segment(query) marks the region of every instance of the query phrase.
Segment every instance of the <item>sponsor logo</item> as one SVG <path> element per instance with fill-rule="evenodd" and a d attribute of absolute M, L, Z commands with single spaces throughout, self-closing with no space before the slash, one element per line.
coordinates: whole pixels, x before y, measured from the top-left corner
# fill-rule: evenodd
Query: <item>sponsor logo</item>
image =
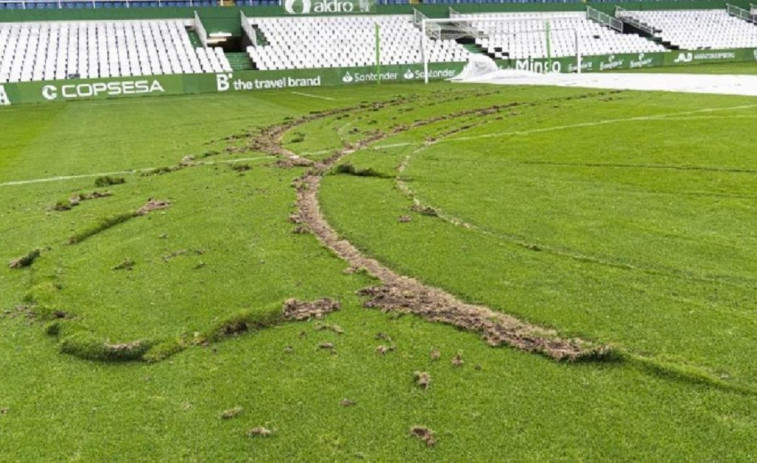
<path fill-rule="evenodd" d="M 121 81 L 55 85 L 47 85 L 43 86 L 41 92 L 43 97 L 47 100 L 52 101 L 59 98 L 68 99 L 88 98 L 102 96 L 112 96 L 160 93 L 166 93 L 159 81 L 137 80 L 139 81 Z"/>
<path fill-rule="evenodd" d="M 404 73 L 392 72 L 390 71 L 378 73 L 374 72 L 361 72 L 353 71 L 353 73 L 348 72 L 343 76 L 342 81 L 347 84 L 354 83 L 359 83 L 383 81 L 418 80 L 424 79 L 424 73 L 422 69 L 415 70 L 407 69 Z M 447 68 L 430 70 L 428 73 L 429 79 L 438 79 L 451 78 L 456 76 L 458 72 L 453 69 Z"/>
<path fill-rule="evenodd" d="M 550 66 L 548 61 L 541 60 L 537 61 L 530 58 L 528 59 L 522 59 L 516 60 L 515 67 L 516 70 L 522 70 L 531 72 L 544 74 L 553 73 L 560 73 L 562 70 L 562 63 L 558 61 L 553 61 Z"/>
<path fill-rule="evenodd" d="M 688 53 L 684 52 L 679 54 L 674 61 L 674 63 L 687 63 L 693 61 L 693 54 L 689 52 Z"/>
<path fill-rule="evenodd" d="M 636 68 L 649 67 L 653 66 L 653 59 L 646 57 L 644 53 L 639 53 L 637 61 L 631 60 L 629 62 L 629 67 L 632 69 Z"/>
<path fill-rule="evenodd" d="M 724 51 L 722 52 L 699 52 L 695 53 L 689 52 L 680 52 L 674 61 L 674 63 L 689 63 L 693 61 L 713 61 L 736 60 L 736 53 L 732 51 Z"/>
<path fill-rule="evenodd" d="M 0 85 L 0 106 L 7 106 L 11 105 L 11 102 L 7 94 L 3 85 Z"/>
<path fill-rule="evenodd" d="M 705 52 L 701 53 L 696 53 L 692 56 L 695 61 L 700 60 L 731 60 L 736 58 L 735 52 Z"/>
<path fill-rule="evenodd" d="M 310 14 L 312 5 L 310 0 L 285 0 L 284 5 L 285 11 L 290 14 Z"/>
<path fill-rule="evenodd" d="M 615 55 L 609 55 L 607 62 L 599 62 L 599 69 L 600 71 L 616 69 L 624 67 L 624 60 L 621 58 L 616 59 Z"/>
<path fill-rule="evenodd" d="M 216 86 L 218 92 L 235 91 L 245 91 L 307 87 L 317 87 L 321 86 L 321 75 L 305 78 L 292 77 L 286 76 L 278 78 L 268 79 L 258 79 L 246 80 L 233 77 L 233 74 L 216 74 Z"/>
<path fill-rule="evenodd" d="M 287 13 L 293 15 L 323 14 L 328 13 L 370 13 L 373 5 L 373 0 L 285 0 L 284 4 L 284 8 Z"/>
<path fill-rule="evenodd" d="M 595 61 L 589 59 L 581 58 L 581 64 L 580 68 L 582 72 L 585 71 L 590 71 L 594 69 Z M 569 63 L 567 68 L 567 72 L 570 73 L 576 72 L 578 69 L 577 63 Z"/>

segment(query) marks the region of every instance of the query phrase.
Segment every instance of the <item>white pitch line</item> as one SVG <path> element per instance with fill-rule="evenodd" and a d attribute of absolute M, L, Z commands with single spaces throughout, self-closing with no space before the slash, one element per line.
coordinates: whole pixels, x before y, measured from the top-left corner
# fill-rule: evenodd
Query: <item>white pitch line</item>
<path fill-rule="evenodd" d="M 0 183 L 0 187 L 9 186 L 13 186 L 52 182 L 105 176 L 112 175 L 131 175 L 151 171 L 156 167 L 149 167 L 131 170 L 108 172 L 63 176 L 50 177 L 25 180 L 12 181 Z M 199 163 L 196 166 L 220 164 L 228 164 L 274 158 L 274 156 L 261 156 L 263 157 L 245 158 L 240 158 L 228 160 L 210 161 Z"/>
<path fill-rule="evenodd" d="M 730 107 L 712 108 L 706 108 L 695 110 L 664 114 L 645 116 L 636 116 L 628 118 L 612 119 L 557 126 L 520 131 L 493 133 L 461 137 L 443 138 L 436 141 L 432 144 L 460 141 L 466 141 L 479 139 L 503 137 L 507 136 L 524 135 L 577 128 L 598 126 L 602 125 L 625 122 L 663 120 L 674 117 L 705 113 L 734 110 L 757 108 L 757 104 L 751 105 L 743 105 Z M 403 147 L 415 145 L 422 145 L 426 142 L 404 142 L 384 145 L 378 145 L 373 148 L 377 149 L 383 149 Z"/>
<path fill-rule="evenodd" d="M 335 98 L 317 95 L 307 93 L 299 92 L 292 91 L 291 93 L 297 95 L 304 96 L 312 98 L 327 100 L 332 101 L 336 101 L 336 99 Z"/>

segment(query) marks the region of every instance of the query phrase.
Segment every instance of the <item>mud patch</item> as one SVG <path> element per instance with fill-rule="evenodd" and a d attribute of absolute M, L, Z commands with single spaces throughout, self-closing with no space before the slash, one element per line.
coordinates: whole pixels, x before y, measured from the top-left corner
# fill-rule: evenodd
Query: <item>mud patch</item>
<path fill-rule="evenodd" d="M 141 208 L 136 211 L 135 215 L 143 216 L 148 214 L 153 211 L 166 209 L 170 207 L 171 203 L 166 200 L 158 200 L 150 198 Z"/>
<path fill-rule="evenodd" d="M 285 319 L 299 321 L 313 319 L 321 319 L 327 314 L 336 311 L 340 309 L 340 302 L 328 298 L 324 298 L 314 301 L 300 301 L 296 299 L 289 299 L 284 302 L 283 315 Z"/>
<path fill-rule="evenodd" d="M 482 307 L 466 304 L 439 290 L 426 287 L 410 279 L 400 279 L 396 284 L 370 287 L 360 290 L 358 294 L 370 298 L 364 306 L 388 311 L 414 314 L 432 322 L 448 324 L 465 330 L 480 333 L 485 341 L 492 346 L 508 345 L 529 352 L 540 353 L 557 360 L 576 360 L 587 357 L 598 357 L 610 352 L 606 346 L 595 346 L 578 339 L 563 339 L 558 337 L 556 332 L 521 322 L 513 317 Z"/>

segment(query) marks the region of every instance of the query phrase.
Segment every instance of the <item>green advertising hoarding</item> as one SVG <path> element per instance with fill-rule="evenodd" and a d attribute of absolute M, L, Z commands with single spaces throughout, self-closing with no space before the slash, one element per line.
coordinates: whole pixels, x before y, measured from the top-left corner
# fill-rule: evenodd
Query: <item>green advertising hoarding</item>
<path fill-rule="evenodd" d="M 233 73 L 156 76 L 89 80 L 74 80 L 0 84 L 0 106 L 13 104 L 69 101 L 126 97 L 174 95 L 205 93 L 218 93 L 311 87 L 350 85 L 370 83 L 376 84 L 419 81 L 423 80 L 423 67 L 418 64 L 406 65 L 388 65 L 380 67 L 380 73 L 375 67 L 333 68 L 280 71 L 242 71 Z M 445 79 L 453 77 L 461 71 L 465 63 L 429 64 L 429 75 L 431 79 Z"/>
<path fill-rule="evenodd" d="M 581 61 L 581 72 L 598 72 L 614 70 L 630 70 L 642 68 L 691 65 L 709 63 L 748 62 L 757 61 L 757 49 L 712 50 L 633 53 L 623 53 L 608 55 L 582 56 Z M 545 58 L 506 60 L 497 60 L 499 69 L 510 69 L 521 70 L 539 73 L 572 73 L 577 71 L 577 57 L 561 57 L 551 59 Z"/>
<path fill-rule="evenodd" d="M 384 65 L 379 69 L 374 67 L 330 68 L 277 71 L 241 71 L 233 73 L 153 76 L 89 80 L 73 80 L 0 84 L 0 106 L 15 104 L 147 96 L 178 95 L 204 93 L 226 93 L 310 87 L 343 86 L 366 84 L 417 82 L 423 81 L 424 73 L 422 64 Z M 745 49 L 693 51 L 679 51 L 587 56 L 581 58 L 581 72 L 596 72 L 670 66 L 682 66 L 706 63 L 757 62 L 757 49 Z M 577 61 L 575 56 L 549 59 L 497 60 L 500 69 L 513 69 L 541 73 L 572 73 L 577 71 Z M 460 73 L 466 63 L 430 63 L 429 68 L 429 78 L 433 80 L 449 79 Z"/>

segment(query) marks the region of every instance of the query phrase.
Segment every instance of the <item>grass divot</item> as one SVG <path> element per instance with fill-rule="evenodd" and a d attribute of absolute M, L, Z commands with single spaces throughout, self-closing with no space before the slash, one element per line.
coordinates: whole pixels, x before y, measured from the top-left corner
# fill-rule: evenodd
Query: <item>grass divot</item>
<path fill-rule="evenodd" d="M 360 169 L 355 167 L 350 163 L 344 163 L 336 166 L 332 171 L 336 174 L 349 175 L 361 177 L 391 178 L 393 176 L 379 172 L 369 167 L 369 168 Z"/>
<path fill-rule="evenodd" d="M 99 188 L 114 185 L 122 184 L 126 183 L 125 178 L 121 177 L 102 176 L 95 179 L 95 186 Z"/>
<path fill-rule="evenodd" d="M 141 360 L 144 355 L 154 343 L 144 340 L 138 340 L 130 342 L 120 343 L 112 343 L 99 339 L 94 335 L 88 332 L 82 331 L 78 331 L 63 338 L 60 342 L 60 351 L 80 358 L 89 360 L 108 361 L 112 362 Z"/>
<path fill-rule="evenodd" d="M 124 213 L 102 219 L 97 223 L 77 233 L 69 238 L 67 242 L 70 245 L 78 244 L 89 238 L 105 231 L 115 226 L 123 223 L 133 218 L 146 215 L 152 211 L 164 209 L 170 207 L 170 202 L 163 200 L 157 200 L 150 198 L 145 204 L 136 211 L 132 212 Z"/>
<path fill-rule="evenodd" d="M 314 301 L 301 301 L 294 299 L 288 299 L 284 304 L 283 315 L 286 320 L 308 320 L 312 318 L 321 319 L 327 314 L 339 310 L 341 306 L 339 302 L 328 298 L 325 298 Z"/>
<path fill-rule="evenodd" d="M 8 265 L 10 269 L 19 269 L 31 266 L 36 259 L 41 256 L 41 251 L 38 247 L 24 255 L 10 260 Z"/>
<path fill-rule="evenodd" d="M 250 437 L 269 437 L 273 435 L 274 431 L 273 431 L 261 426 L 258 426 L 247 431 L 247 436 Z"/>
<path fill-rule="evenodd" d="M 229 420 L 237 417 L 243 413 L 243 409 L 241 406 L 237 406 L 230 409 L 224 410 L 221 414 L 221 419 L 224 420 Z"/>
<path fill-rule="evenodd" d="M 413 426 L 410 430 L 410 435 L 419 439 L 425 443 L 429 447 L 434 446 L 436 442 L 433 431 L 427 427 L 423 426 Z"/>
<path fill-rule="evenodd" d="M 413 379 L 416 385 L 417 386 L 425 390 L 429 388 L 431 381 L 430 373 L 426 372 L 415 371 L 413 374 Z"/>
<path fill-rule="evenodd" d="M 99 222 L 77 233 L 69 238 L 67 242 L 70 245 L 78 244 L 89 238 L 127 221 L 133 218 L 136 214 L 129 212 L 101 219 Z"/>

